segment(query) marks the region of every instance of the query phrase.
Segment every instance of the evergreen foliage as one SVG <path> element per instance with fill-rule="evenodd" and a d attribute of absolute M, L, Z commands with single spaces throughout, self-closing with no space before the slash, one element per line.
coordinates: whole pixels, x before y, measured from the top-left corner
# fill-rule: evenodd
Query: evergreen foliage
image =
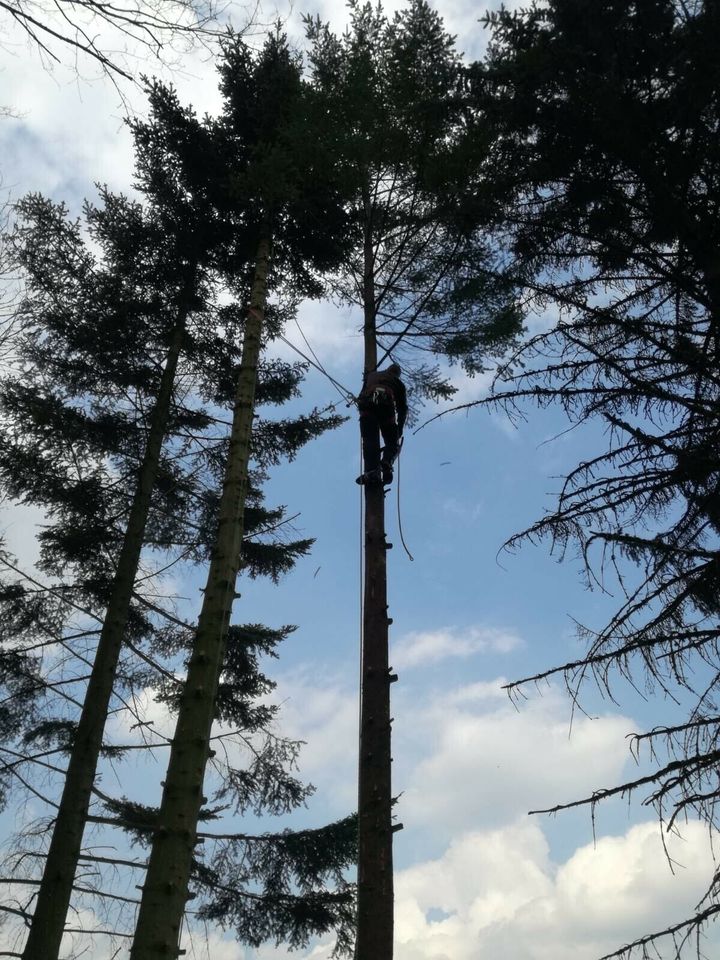
<path fill-rule="evenodd" d="M 156 83 L 150 88 L 154 123 L 135 125 L 141 149 L 168 157 L 171 176 L 147 182 L 150 191 L 173 193 L 174 203 L 183 204 L 187 196 L 210 208 L 209 219 L 220 237 L 218 262 L 228 285 L 246 306 L 241 360 L 237 372 L 229 446 L 224 460 L 216 537 L 187 673 L 178 704 L 178 713 L 131 951 L 132 960 L 146 960 L 177 952 L 187 891 L 192 875 L 196 825 L 202 812 L 204 779 L 225 654 L 235 583 L 239 571 L 250 455 L 254 450 L 275 457 L 253 422 L 258 363 L 263 343 L 273 332 L 274 319 L 266 316 L 269 291 L 282 288 L 286 301 L 322 292 L 319 275 L 335 263 L 342 248 L 344 217 L 327 174 L 322 189 L 312 188 L 322 161 L 320 130 L 311 124 L 312 112 L 300 78 L 299 65 L 281 34 L 274 34 L 256 56 L 234 37 L 228 37 L 220 69 L 225 111 L 220 119 L 198 120 L 190 109 L 182 108 L 173 92 Z M 269 431 L 292 453 L 308 437 L 339 421 L 314 412 L 302 424 L 274 423 Z M 254 267 L 243 276 L 228 253 L 231 239 L 251 237 Z M 263 795 L 261 804 L 284 809 L 304 799 L 302 792 L 288 796 L 279 781 L 279 789 Z M 308 936 L 313 930 L 299 931 L 294 923 L 292 936 Z M 247 779 L 240 776 L 234 785 L 240 791 Z M 207 170 L 218 174 L 207 187 Z M 277 760 L 272 758 L 267 772 L 277 768 Z M 346 897 L 339 898 L 338 909 L 344 909 Z M 146 164 L 153 174 L 160 165 Z M 327 911 L 317 921 L 327 924 Z M 280 756 L 281 765 L 292 756 Z"/>
<path fill-rule="evenodd" d="M 720 189 L 719 121 L 720 71 L 715 49 L 720 13 L 716 3 L 666 0 L 627 3 L 554 0 L 514 12 L 503 10 L 486 18 L 493 34 L 487 59 L 473 68 L 472 87 L 476 108 L 493 134 L 492 164 L 497 174 L 496 216 L 512 238 L 518 275 L 538 307 L 558 314 L 557 324 L 526 342 L 497 382 L 494 400 L 512 410 L 526 397 L 542 405 L 559 401 L 574 423 L 598 419 L 606 428 L 607 445 L 566 475 L 555 509 L 510 543 L 547 536 L 561 556 L 570 545 L 579 546 L 591 585 L 607 576 L 619 576 L 623 599 L 607 625 L 581 629 L 586 655 L 539 675 L 563 674 L 574 698 L 592 677 L 612 696 L 618 678 L 679 700 L 687 710 L 686 721 L 637 734 L 633 745 L 647 749 L 650 775 L 596 791 L 583 804 L 641 789 L 669 830 L 688 814 L 717 825 L 718 704 L 720 619 L 719 408 L 720 261 L 718 257 Z M 716 877 L 705 899 L 686 922 L 640 939 L 612 956 L 647 955 L 648 945 L 664 932 L 672 935 L 672 956 L 679 955 L 698 929 L 719 911 Z"/>
<path fill-rule="evenodd" d="M 184 310 L 177 371 L 142 542 L 146 545 L 141 576 L 135 585 L 114 692 L 113 712 L 130 709 L 141 728 L 146 725 L 135 704 L 137 690 L 151 689 L 172 708 L 179 698 L 174 666 L 191 645 L 192 632 L 155 593 L 154 570 L 205 559 L 211 551 L 217 525 L 217 485 L 227 448 L 220 408 L 230 402 L 245 318 L 242 309 L 217 302 L 220 289 L 241 288 L 249 270 L 241 230 L 230 231 L 199 194 L 192 197 L 178 180 L 169 152 L 148 152 L 138 124 L 138 181 L 157 188 L 145 206 L 102 191 L 100 207 L 86 206 L 83 221 L 70 221 L 66 208 L 34 195 L 19 205 L 20 224 L 14 239 L 17 259 L 26 273 L 27 294 L 21 306 L 22 335 L 14 341 L 14 367 L 1 386 L 3 444 L 0 456 L 0 476 L 7 496 L 44 508 L 49 519 L 41 535 L 40 571 L 56 581 L 47 587 L 37 581 L 44 607 L 23 580 L 3 588 L 3 674 L 7 722 L 24 721 L 13 730 L 19 749 L 5 748 L 4 774 L 26 783 L 20 767 L 48 769 L 35 752 L 47 744 L 44 755 L 72 753 L 76 743 L 78 699 L 110 591 L 145 445 L 169 341 L 177 334 L 179 310 Z M 258 671 L 258 659 L 289 631 L 275 632 L 257 626 L 235 629 L 221 676 L 218 720 L 241 725 L 249 768 L 217 763 L 223 803 L 239 810 L 286 812 L 309 794 L 290 772 L 300 745 L 265 732 L 275 709 L 252 702 L 272 686 Z M 296 420 L 260 422 L 249 491 L 242 563 L 250 576 L 269 575 L 276 581 L 310 546 L 312 541 L 274 534 L 285 522 L 284 509 L 265 509 L 260 488 L 267 467 L 295 454 L 304 442 L 342 421 L 315 411 Z M 281 403 L 297 395 L 303 366 L 273 360 L 260 364 L 259 403 Z M 334 915 L 343 922 L 353 892 L 329 895 L 322 930 Z M 104 742 L 99 753 L 115 761 L 140 745 Z M 96 785 L 89 821 L 108 823 L 96 802 L 113 803 Z M 273 918 L 257 907 L 255 923 L 273 929 Z M 298 919 L 292 930 L 295 938 L 313 931 Z M 164 737 L 149 735 L 145 747 L 166 745 Z M 43 637 L 43 663 L 30 655 Z M 316 889 L 312 895 L 316 911 L 325 894 Z M 29 694 L 42 701 L 36 716 Z M 99 888 L 101 901 L 114 895 Z M 75 883 L 75 892 L 94 893 Z M 242 207 L 235 201 L 236 223 Z"/>
<path fill-rule="evenodd" d="M 333 931 L 336 938 L 335 955 L 347 955 L 353 950 L 355 918 L 354 899 L 342 871 L 354 865 L 357 853 L 357 822 L 354 816 L 315 830 L 302 830 L 252 838 L 239 836 L 220 845 L 205 870 L 198 870 L 192 881 L 201 888 L 207 886 L 207 907 L 200 909 L 202 919 L 215 920 L 235 929 L 239 940 L 256 947 L 268 939 L 287 943 L 291 949 L 307 946 L 307 929 L 319 934 Z M 248 895 L 248 885 L 258 885 L 259 893 Z M 316 892 L 329 885 L 335 888 L 336 893 Z"/>
<path fill-rule="evenodd" d="M 440 16 L 423 0 L 413 0 L 389 19 L 380 7 L 350 0 L 350 29 L 339 37 L 317 18 L 306 18 L 312 83 L 326 101 L 334 123 L 332 135 L 352 199 L 349 208 L 352 246 L 332 287 L 339 298 L 358 305 L 371 312 L 381 363 L 389 354 L 404 359 L 404 376 L 412 380 L 415 398 L 437 399 L 455 392 L 437 362 L 459 363 L 471 375 L 484 370 L 490 357 L 501 355 L 521 330 L 521 314 L 513 286 L 503 275 L 503 254 L 476 208 L 468 184 L 470 173 L 482 166 L 481 150 L 466 151 L 460 159 L 461 135 L 468 122 L 464 67 Z"/>

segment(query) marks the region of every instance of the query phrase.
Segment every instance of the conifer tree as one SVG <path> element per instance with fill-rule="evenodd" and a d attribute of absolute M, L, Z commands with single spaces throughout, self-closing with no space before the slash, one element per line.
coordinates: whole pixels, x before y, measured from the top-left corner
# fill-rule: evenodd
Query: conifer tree
<path fill-rule="evenodd" d="M 106 569 L 83 570 L 86 586 L 94 576 L 99 593 L 107 586 L 106 606 L 82 713 L 79 719 L 25 954 L 27 958 L 58 955 L 110 700 L 126 631 L 151 502 L 160 471 L 163 442 L 169 428 L 178 362 L 188 331 L 189 314 L 197 308 L 203 279 L 198 256 L 189 251 L 184 234 L 168 235 L 156 223 L 144 221 L 139 206 L 106 197 L 103 212 L 87 210 L 95 235 L 114 256 L 113 271 L 99 276 L 80 238 L 78 224 L 69 224 L 64 210 L 33 196 L 20 205 L 20 212 L 32 221 L 18 250 L 39 295 L 32 303 L 32 310 L 42 305 L 45 330 L 23 333 L 23 363 L 35 365 L 45 383 L 28 387 L 20 377 L 5 385 L 2 406 L 12 418 L 1 466 L 7 492 L 38 503 L 49 494 L 38 489 L 49 480 L 41 461 L 52 455 L 72 464 L 77 476 L 71 487 L 56 472 L 55 511 L 67 521 L 44 538 L 63 537 L 62 552 L 64 562 L 71 538 L 79 561 L 91 532 L 69 519 L 90 515 L 95 525 L 104 523 L 101 456 L 136 454 L 138 465 L 133 496 L 124 523 L 116 561 L 111 572 L 98 552 L 94 556 Z M 147 423 L 137 423 L 134 409 L 143 394 L 150 394 L 152 407 Z M 131 393 L 131 408 L 107 410 L 107 401 Z M 30 413 L 37 428 L 36 443 L 29 443 L 24 415 Z M 99 408 L 88 415 L 86 405 L 91 396 Z M 112 349 L 102 348 L 102 338 L 112 342 Z M 149 272 L 155 284 L 148 290 Z M 57 351 L 62 337 L 65 351 Z"/>
<path fill-rule="evenodd" d="M 190 881 L 198 820 L 204 803 L 203 786 L 237 576 L 240 566 L 248 472 L 251 450 L 257 369 L 266 325 L 269 280 L 282 278 L 297 295 L 320 291 L 312 270 L 329 268 L 335 259 L 342 219 L 328 178 L 322 187 L 316 183 L 322 157 L 318 152 L 318 139 L 300 77 L 299 65 L 281 35 L 274 35 L 256 58 L 238 39 L 227 41 L 221 70 L 225 110 L 221 120 L 198 123 L 189 111 L 180 110 L 173 94 L 158 85 L 153 89 L 155 112 L 166 123 L 163 141 L 174 144 L 187 182 L 195 185 L 208 164 L 226 176 L 213 179 L 208 198 L 231 223 L 240 214 L 243 228 L 255 236 L 255 264 L 247 285 L 235 284 L 247 299 L 241 360 L 236 383 L 230 441 L 223 478 L 216 539 L 184 686 L 146 875 L 131 954 L 133 959 L 178 955 L 181 925 Z M 158 143 L 157 131 L 146 128 L 148 150 Z"/>
<path fill-rule="evenodd" d="M 127 409 L 121 402 L 134 382 L 152 399 L 154 369 L 133 370 L 129 344 L 145 362 L 152 362 L 150 317 L 138 318 L 132 338 L 126 313 L 139 308 L 143 286 L 138 246 L 140 207 L 106 195 L 104 208 L 89 214 L 104 225 L 107 260 L 91 265 L 75 224 L 69 224 L 66 212 L 37 197 L 27 201 L 23 248 L 31 293 L 24 305 L 26 338 L 14 344 L 20 375 L 5 382 L 7 444 L 3 447 L 5 488 L 18 499 L 44 506 L 55 520 L 42 530 L 42 569 L 63 576 L 48 592 L 37 595 L 17 581 L 3 590 L 3 681 L 8 724 L 21 716 L 24 745 L 46 743 L 53 748 L 34 757 L 3 747 L 6 774 L 24 779 L 19 770 L 73 749 L 78 725 L 73 714 L 28 715 L 29 694 L 49 696 L 57 687 L 18 644 L 25 632 L 30 650 L 58 645 L 68 654 L 98 631 L 69 629 L 68 616 L 76 609 L 99 621 L 113 575 L 111 559 L 122 536 L 122 521 L 129 508 L 125 484 L 107 471 L 111 459 L 121 477 L 132 475 L 146 426 L 138 396 Z M 225 446 L 198 432 L 211 419 L 176 391 L 172 422 L 174 443 L 162 453 L 160 489 L 155 491 L 144 541 L 157 550 L 178 548 L 198 560 L 206 557 L 214 530 L 218 503 L 211 486 Z M 306 893 L 321 867 L 318 860 L 300 895 L 254 898 L 251 913 L 235 912 L 239 936 L 257 937 L 257 929 L 296 939 L 348 922 L 350 893 L 326 894 L 317 888 Z M 255 765 L 245 771 L 224 770 L 223 796 L 241 808 L 266 806 L 277 812 L 303 800 L 307 791 L 281 769 L 294 759 L 298 747 L 275 736 L 260 743 Z M 138 685 L 153 685 L 172 707 L 178 691 L 166 669 L 153 676 L 153 666 L 162 652 L 173 657 L 189 642 L 173 617 L 174 630 L 147 621 L 143 594 L 136 593 L 124 637 L 126 658 L 114 687 L 116 700 L 134 683 L 127 656 L 128 645 L 140 659 Z M 259 498 L 257 465 L 249 499 L 243 557 L 246 572 L 277 577 L 308 549 L 310 541 L 268 542 L 254 537 L 283 523 L 283 511 L 267 511 Z M 274 711 L 264 708 L 248 712 L 244 699 L 272 687 L 266 679 L 254 680 L 241 644 L 234 644 L 226 660 L 218 714 L 228 722 L 243 723 L 250 735 L 271 721 Z M 312 416 L 258 423 L 254 462 L 264 467 L 294 453 L 311 436 L 338 423 L 337 418 Z M 217 333 L 202 350 L 201 329 L 195 329 L 193 363 L 204 362 L 203 376 L 218 402 L 225 397 L 223 382 L 231 379 L 234 342 L 231 311 L 223 307 L 215 320 L 229 324 L 219 350 L 212 351 Z M 279 403 L 296 393 L 302 369 L 275 360 L 262 364 L 258 400 Z M 261 838 L 260 848 L 281 850 L 277 857 L 250 855 L 253 838 L 245 837 L 241 861 L 263 863 L 273 876 L 304 869 L 290 838 Z M 158 307 L 167 291 L 159 284 L 161 264 L 155 264 L 144 292 L 156 309 L 151 317 L 161 326 Z M 250 645 L 269 653 L 280 636 L 254 629 Z M 340 863 L 327 861 L 333 877 L 345 865 L 354 844 L 335 840 Z M 115 247 L 124 248 L 131 270 L 122 296 L 123 265 Z M 203 887 L 208 912 L 217 909 L 206 897 L 220 890 L 206 875 Z M 182 432 L 191 429 L 203 443 L 193 452 Z M 117 759 L 125 748 L 103 744 L 103 752 Z M 133 228 L 119 241 L 124 216 Z M 78 687 L 83 677 L 56 681 Z M 218 854 L 226 868 L 233 858 L 221 850 Z M 198 462 L 206 461 L 204 479 L 198 475 Z M 127 341 L 109 337 L 116 327 Z M 201 309 L 212 313 L 212 303 L 205 298 Z M 150 248 L 165 252 L 156 236 Z M 83 852 L 83 862 L 96 860 Z M 100 316 L 106 328 L 96 329 Z"/>
<path fill-rule="evenodd" d="M 339 38 L 317 19 L 307 19 L 312 79 L 336 121 L 335 137 L 351 194 L 350 209 L 353 245 L 334 285 L 335 294 L 362 308 L 365 377 L 390 357 L 403 359 L 403 374 L 411 383 L 416 399 L 449 397 L 454 391 L 438 361 L 461 364 L 470 375 L 483 369 L 488 357 L 505 349 L 521 327 L 511 285 L 503 279 L 498 256 L 482 229 L 481 217 L 466 213 L 465 166 L 457 157 L 457 141 L 466 119 L 461 60 L 439 17 L 424 0 L 414 0 L 390 19 L 379 8 L 352 0 L 349 31 Z M 365 484 L 365 569 L 359 782 L 358 915 L 356 953 L 358 960 L 391 959 L 393 947 L 392 807 L 389 687 L 393 679 L 388 658 L 387 549 L 382 486 Z M 428 363 L 417 362 L 418 351 L 431 356 Z"/>
<path fill-rule="evenodd" d="M 717 138 L 720 71 L 715 53 L 720 13 L 717 3 L 659 0 L 637 3 L 553 1 L 514 12 L 502 11 L 488 18 L 492 38 L 487 59 L 473 68 L 472 96 L 486 129 L 492 131 L 498 219 L 512 237 L 518 275 L 539 308 L 554 312 L 557 322 L 525 343 L 496 386 L 495 400 L 513 410 L 526 398 L 540 404 L 559 403 L 574 423 L 600 419 L 608 442 L 566 476 L 555 508 L 523 534 L 531 539 L 547 536 L 560 551 L 576 543 L 586 564 L 588 583 L 615 581 L 623 599 L 605 626 L 580 629 L 585 655 L 540 674 L 564 676 L 576 699 L 590 676 L 613 697 L 619 677 L 687 704 L 685 720 L 637 734 L 635 747 L 647 746 L 652 769 L 642 778 L 600 788 L 581 803 L 643 789 L 668 829 L 690 813 L 717 825 L 719 633 L 718 376 L 720 317 L 719 261 L 720 157 Z M 689 918 L 672 929 L 673 957 L 692 941 L 697 930 L 720 911 L 714 877 L 706 898 Z M 646 955 L 657 934 L 650 933 L 612 955 Z"/>
<path fill-rule="evenodd" d="M 20 373 L 3 386 L 6 436 L 1 465 L 5 489 L 11 496 L 49 508 L 55 521 L 42 535 L 44 569 L 66 577 L 61 587 L 66 601 L 105 615 L 96 661 L 103 664 L 100 685 L 91 676 L 80 726 L 65 720 L 45 720 L 28 738 L 64 734 L 76 776 L 67 777 L 26 953 L 48 957 L 59 947 L 71 891 L 109 703 L 123 642 L 133 647 L 152 630 L 135 583 L 141 547 L 146 543 L 160 550 L 180 543 L 188 556 L 205 556 L 218 506 L 198 475 L 198 461 L 208 460 L 211 476 L 220 454 L 208 437 L 193 453 L 190 438 L 205 431 L 213 420 L 176 387 L 170 366 L 176 367 L 184 346 L 183 367 L 215 401 L 224 399 L 235 356 L 233 309 L 213 307 L 207 238 L 213 227 L 166 201 L 177 194 L 167 191 L 147 214 L 137 205 L 105 193 L 102 209 L 87 208 L 87 221 L 107 260 L 98 266 L 81 240 L 79 223 L 70 223 L 65 210 L 35 196 L 20 205 L 27 222 L 16 239 L 19 258 L 28 273 L 31 292 L 25 303 L 25 332 L 18 344 Z M 307 439 L 338 421 L 313 414 L 295 421 L 273 421 L 271 437 L 261 423 L 258 433 L 265 443 L 254 452 L 260 465 L 294 453 Z M 286 544 L 280 549 L 247 541 L 243 559 L 249 571 L 278 574 L 309 547 L 309 541 Z M 294 393 L 301 370 L 276 362 L 268 364 L 259 399 L 282 400 Z M 262 510 L 256 489 L 251 489 L 248 534 L 281 516 Z M 126 477 L 132 477 L 144 457 L 134 505 L 126 501 Z M 192 326 L 179 321 L 174 284 L 194 318 Z M 113 557 L 123 541 L 135 553 L 113 569 Z M 205 319 L 208 315 L 228 327 L 224 338 Z M 288 777 L 288 803 L 303 795 Z M 168 336 L 171 350 L 163 372 L 159 366 Z M 196 284 L 187 289 L 188 255 Z M 112 462 L 121 478 L 108 477 L 107 464 Z M 201 535 L 188 537 L 188 524 Z M 79 576 L 67 578 L 69 564 Z M 151 411 L 149 425 L 143 411 L 147 405 Z M 175 437 L 163 451 L 161 441 Z"/>

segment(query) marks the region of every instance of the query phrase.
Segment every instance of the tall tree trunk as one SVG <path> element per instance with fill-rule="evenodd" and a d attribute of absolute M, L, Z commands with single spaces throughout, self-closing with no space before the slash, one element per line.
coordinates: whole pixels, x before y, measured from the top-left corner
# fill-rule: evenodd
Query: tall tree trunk
<path fill-rule="evenodd" d="M 391 733 L 386 558 L 387 546 L 384 523 L 384 493 L 381 483 L 365 484 L 365 556 L 359 776 L 357 932 L 354 960 L 392 960 L 394 899 L 393 882 L 391 806 Z M 364 255 L 364 336 L 365 346 L 364 369 L 366 375 L 376 369 L 377 357 L 374 263 L 369 191 L 366 196 L 366 229 Z"/>
<path fill-rule="evenodd" d="M 78 726 L 70 755 L 63 792 L 58 810 L 29 934 L 22 954 L 23 960 L 57 960 L 59 953 L 102 743 L 103 734 L 128 618 L 163 441 L 166 433 L 178 361 L 184 340 L 189 298 L 195 274 L 193 269 L 193 278 L 185 283 L 176 326 L 173 331 L 155 405 L 152 412 L 144 457 L 141 466 L 94 661 Z"/>
<path fill-rule="evenodd" d="M 267 276 L 270 246 L 270 229 L 266 225 L 261 232 L 244 338 L 241 364 L 237 381 L 229 450 L 220 503 L 218 530 L 171 749 L 158 820 L 154 835 L 131 954 L 131 960 L 165 960 L 178 956 L 181 926 L 186 902 L 198 820 L 203 801 L 203 785 L 218 687 L 240 563 L 257 374 L 267 294 Z"/>

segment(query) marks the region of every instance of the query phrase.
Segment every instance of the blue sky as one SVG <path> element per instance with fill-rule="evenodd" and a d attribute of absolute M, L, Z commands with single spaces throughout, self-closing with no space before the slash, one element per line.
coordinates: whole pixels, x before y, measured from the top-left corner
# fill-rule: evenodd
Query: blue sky
<path fill-rule="evenodd" d="M 670 873 L 652 811 L 619 800 L 598 811 L 595 844 L 588 810 L 528 819 L 527 809 L 575 799 L 633 773 L 625 736 L 669 717 L 668 703 L 642 700 L 626 686 L 617 688 L 621 706 L 606 703 L 588 689 L 586 715 L 575 714 L 560 686 L 549 687 L 517 710 L 501 689 L 502 683 L 573 658 L 579 651 L 571 618 L 600 626 L 614 599 L 587 589 L 573 556 L 560 565 L 542 544 L 512 554 L 498 553 L 504 541 L 549 508 L 563 472 L 593 449 L 599 438 L 593 427 L 568 432 L 561 412 L 527 410 L 527 421 L 513 427 L 501 414 L 478 411 L 448 415 L 406 439 L 400 470 L 402 523 L 414 563 L 407 559 L 397 533 L 395 486 L 388 499 L 389 591 L 394 665 L 401 679 L 393 688 L 395 790 L 402 795 L 397 812 L 406 829 L 396 835 L 397 891 L 397 960 L 469 960 L 501 954 L 513 960 L 590 960 L 615 945 L 688 914 L 712 876 L 706 833 L 698 824 L 688 824 L 672 849 L 682 867 Z M 311 555 L 276 587 L 260 581 L 241 583 L 235 620 L 299 624 L 272 669 L 283 706 L 278 729 L 306 740 L 299 771 L 318 787 L 307 809 L 282 823 L 319 824 L 354 808 L 357 723 L 360 515 L 358 430 L 355 418 L 308 446 L 293 463 L 276 469 L 268 486 L 268 501 L 286 504 L 300 533 L 317 538 Z M 12 199 L 37 189 L 79 211 L 83 197 L 94 198 L 94 181 L 127 191 L 132 175 L 132 150 L 115 89 L 100 78 L 88 84 L 62 68 L 43 71 L 34 52 L 21 44 L 0 51 L 1 105 L 14 107 L 19 117 L 0 119 L 2 191 Z M 329 303 L 303 304 L 298 320 L 329 372 L 353 391 L 359 388 L 361 352 L 358 316 Z M 218 104 L 212 65 L 200 56 L 190 56 L 175 79 L 182 96 L 202 111 Z M 244 949 L 216 932 L 194 938 L 194 956 L 225 960 L 270 960 L 288 955 L 283 948 Z M 438 7 L 471 56 L 481 52 L 484 37 L 476 20 L 483 8 L 466 0 L 440 3 Z M 6 505 L 0 519 L 11 547 L 30 564 L 37 513 Z M 138 798 L 158 799 L 162 764 L 148 768 L 130 766 L 121 787 Z M 302 404 L 324 406 L 337 398 L 330 383 L 314 372 L 308 378 Z M 199 571 L 171 585 L 193 608 L 203 576 Z M 341 25 L 344 9 L 326 3 L 309 8 Z M 327 960 L 333 944 L 321 941 L 299 957 Z M 462 382 L 462 398 L 482 395 L 484 384 Z M 88 957 L 105 960 L 104 947 L 96 941 Z M 143 100 L 128 88 L 127 96 L 140 113 Z M 288 31 L 299 33 L 297 16 L 291 16 Z M 20 822 L 33 810 L 15 811 Z"/>

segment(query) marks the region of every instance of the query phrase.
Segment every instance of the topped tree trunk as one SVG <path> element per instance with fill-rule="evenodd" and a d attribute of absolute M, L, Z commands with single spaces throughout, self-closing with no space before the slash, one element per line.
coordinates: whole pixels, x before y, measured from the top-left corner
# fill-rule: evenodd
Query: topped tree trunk
<path fill-rule="evenodd" d="M 359 771 L 357 926 L 355 960 L 391 960 L 393 952 L 394 902 L 391 808 L 391 741 L 387 582 L 386 558 L 388 548 L 385 531 L 384 490 L 381 483 L 364 484 L 365 509 L 364 540 L 365 551 Z M 377 343 L 375 325 L 375 292 L 373 278 L 373 251 L 369 234 L 364 253 L 364 375 L 371 373 L 377 368 Z"/>
<path fill-rule="evenodd" d="M 511 291 L 496 268 L 496 252 L 478 226 L 480 204 L 471 207 L 466 196 L 470 165 L 482 166 L 481 151 L 461 156 L 456 148 L 466 124 L 463 67 L 439 16 L 425 0 L 411 0 L 390 19 L 378 5 L 350 0 L 350 26 L 340 37 L 318 19 L 306 18 L 313 83 L 324 99 L 336 125 L 333 136 L 351 191 L 349 239 L 354 243 L 335 278 L 335 294 L 363 310 L 366 376 L 396 352 L 417 402 L 451 396 L 454 390 L 445 371 L 428 358 L 461 363 L 469 375 L 482 370 L 488 353 L 499 352 L 521 328 Z M 384 503 L 381 486 L 365 484 L 365 597 L 361 705 L 357 960 L 391 960 L 393 948 L 393 911 L 390 730 L 387 596 Z"/>

